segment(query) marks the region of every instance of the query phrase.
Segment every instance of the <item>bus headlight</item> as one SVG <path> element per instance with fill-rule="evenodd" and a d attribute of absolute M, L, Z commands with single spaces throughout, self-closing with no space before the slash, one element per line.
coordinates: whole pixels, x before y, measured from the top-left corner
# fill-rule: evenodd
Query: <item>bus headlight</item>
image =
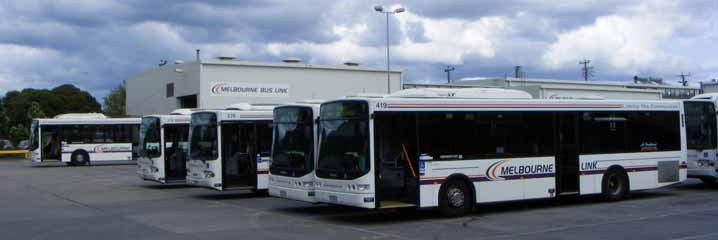
<path fill-rule="evenodd" d="M 707 167 L 712 166 L 710 161 L 706 160 L 698 160 L 697 162 L 697 166 L 700 167 Z"/>
<path fill-rule="evenodd" d="M 152 172 L 158 172 L 158 168 L 154 166 L 151 166 L 150 168 Z"/>
<path fill-rule="evenodd" d="M 370 185 L 368 184 L 357 184 L 356 186 L 356 190 L 359 191 L 366 191 L 370 189 Z"/>
<path fill-rule="evenodd" d="M 205 178 L 212 178 L 216 175 L 211 171 L 204 171 Z"/>

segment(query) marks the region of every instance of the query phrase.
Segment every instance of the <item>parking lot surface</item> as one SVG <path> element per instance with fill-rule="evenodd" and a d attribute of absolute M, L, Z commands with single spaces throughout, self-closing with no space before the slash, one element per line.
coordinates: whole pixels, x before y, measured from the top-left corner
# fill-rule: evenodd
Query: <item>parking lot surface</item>
<path fill-rule="evenodd" d="M 59 164 L 37 164 L 16 160 L 0 160 L 0 239 L 206 239 L 360 239 L 364 240 L 383 239 L 599 239 L 718 239 L 718 228 L 715 223 L 718 212 L 718 188 L 707 187 L 694 179 L 673 187 L 635 193 L 627 200 L 619 202 L 604 202 L 595 197 L 578 197 L 496 204 L 480 205 L 475 213 L 465 217 L 449 219 L 440 217 L 432 209 L 409 212 L 391 211 L 376 211 L 318 204 L 316 205 L 258 195 L 248 192 L 222 192 L 180 185 L 164 186 L 140 180 L 135 173 L 136 166 L 125 164 L 110 164 L 85 167 L 69 167 Z"/>

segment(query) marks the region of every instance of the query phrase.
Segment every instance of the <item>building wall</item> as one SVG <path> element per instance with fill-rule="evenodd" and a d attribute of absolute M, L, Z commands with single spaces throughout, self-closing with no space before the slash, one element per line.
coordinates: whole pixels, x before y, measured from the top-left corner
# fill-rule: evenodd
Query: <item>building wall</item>
<path fill-rule="evenodd" d="M 344 66 L 314 66 L 301 63 L 241 63 L 233 61 L 228 64 L 224 64 L 218 60 L 208 60 L 201 63 L 194 62 L 179 64 L 170 64 L 138 73 L 127 80 L 127 86 L 126 109 L 128 114 L 138 116 L 153 114 L 165 114 L 180 107 L 178 98 L 190 95 L 197 95 L 197 108 L 222 108 L 232 103 L 245 102 L 255 104 L 278 104 L 310 99 L 319 99 L 330 100 L 356 93 L 376 93 L 383 94 L 387 93 L 386 71 Z M 277 84 L 289 87 L 289 97 L 249 97 L 227 96 L 227 94 L 212 94 L 211 87 L 213 82 L 252 84 Z M 391 91 L 401 90 L 401 72 L 393 71 L 391 77 Z M 174 83 L 174 95 L 167 98 L 166 91 L 168 83 Z"/>
<path fill-rule="evenodd" d="M 718 91 L 718 84 L 715 84 L 711 83 L 709 84 L 702 84 L 702 93 L 717 93 Z"/>
<path fill-rule="evenodd" d="M 139 116 L 153 114 L 166 114 L 179 107 L 177 97 L 195 94 L 197 94 L 199 90 L 200 65 L 196 63 L 184 63 L 182 64 L 168 64 L 161 67 L 151 69 L 140 73 L 127 79 L 126 92 L 126 110 L 128 115 Z M 166 97 L 166 88 L 168 83 L 174 83 L 174 97 Z"/>
<path fill-rule="evenodd" d="M 387 87 L 386 72 L 376 71 L 354 71 L 333 69 L 260 66 L 228 65 L 211 64 L 202 64 L 201 84 L 198 104 L 200 108 L 222 108 L 229 104 L 240 102 L 267 104 L 278 104 L 310 99 L 318 99 L 329 100 L 339 98 L 354 93 L 387 93 Z M 256 97 L 212 96 L 211 87 L 213 82 L 247 83 L 264 84 L 278 84 L 289 85 L 289 98 Z M 398 91 L 401 87 L 401 72 L 392 72 L 391 91 Z"/>

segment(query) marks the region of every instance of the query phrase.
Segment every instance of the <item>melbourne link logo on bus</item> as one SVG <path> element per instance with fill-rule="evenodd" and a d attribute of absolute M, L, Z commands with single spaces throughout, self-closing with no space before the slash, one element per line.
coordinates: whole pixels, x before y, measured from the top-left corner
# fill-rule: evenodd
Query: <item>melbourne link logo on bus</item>
<path fill-rule="evenodd" d="M 109 152 L 130 152 L 132 151 L 131 146 L 118 146 L 102 145 L 98 145 L 94 147 L 94 152 L 98 153 Z"/>
<path fill-rule="evenodd" d="M 486 172 L 487 178 L 492 181 L 517 179 L 526 178 L 531 178 L 550 177 L 554 175 L 554 163 L 538 164 L 514 163 L 510 160 L 501 160 L 490 165 Z"/>

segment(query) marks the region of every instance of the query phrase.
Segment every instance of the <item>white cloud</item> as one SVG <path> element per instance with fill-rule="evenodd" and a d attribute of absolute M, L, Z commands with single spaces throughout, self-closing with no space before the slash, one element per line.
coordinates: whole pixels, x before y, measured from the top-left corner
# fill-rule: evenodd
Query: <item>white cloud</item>
<path fill-rule="evenodd" d="M 392 58 L 408 61 L 461 64 L 465 57 L 474 55 L 486 58 L 493 58 L 496 54 L 498 47 L 508 31 L 507 20 L 503 17 L 483 17 L 474 21 L 458 19 L 446 19 L 434 20 L 410 13 L 403 13 L 397 16 L 399 20 L 401 29 L 389 34 L 402 34 L 400 45 L 392 45 L 391 52 Z M 296 54 L 308 54 L 322 61 L 335 62 L 346 60 L 381 61 L 385 53 L 384 46 L 365 46 L 360 44 L 365 34 L 376 34 L 377 29 L 368 29 L 366 23 L 358 23 L 353 25 L 336 25 L 331 29 L 332 33 L 338 36 L 339 40 L 330 43 L 320 44 L 308 42 L 292 43 L 271 43 L 267 45 L 267 49 L 270 54 L 277 56 Z M 417 24 L 422 24 L 424 37 L 421 42 L 415 42 L 405 33 Z"/>
<path fill-rule="evenodd" d="M 692 21 L 688 16 L 672 11 L 674 5 L 655 4 L 657 5 L 641 5 L 626 11 L 626 15 L 613 15 L 598 17 L 593 24 L 557 34 L 557 41 L 550 45 L 541 58 L 545 66 L 550 69 L 558 69 L 576 65 L 578 61 L 586 58 L 591 59 L 595 62 L 606 64 L 604 69 L 609 71 L 635 73 L 644 70 L 660 71 L 671 70 L 678 65 L 683 65 L 684 59 L 669 52 L 676 31 Z"/>
<path fill-rule="evenodd" d="M 477 55 L 484 58 L 491 58 L 495 57 L 499 43 L 505 36 L 508 30 L 507 19 L 504 17 L 482 17 L 475 21 L 471 21 L 460 19 L 431 19 L 422 17 L 408 12 L 407 16 L 399 19 L 404 30 L 408 27 L 408 22 L 419 22 L 423 24 L 424 32 L 427 41 L 418 43 L 406 37 L 398 47 L 397 54 L 404 59 L 409 60 L 443 63 L 459 64 L 463 62 L 464 57 L 471 55 Z"/>
<path fill-rule="evenodd" d="M 13 44 L 0 44 L 0 94 L 3 94 L 7 91 L 29 87 L 48 87 L 52 82 L 44 78 L 46 76 L 43 71 L 37 71 L 38 68 L 50 68 L 60 70 L 61 66 L 52 65 L 59 63 L 62 58 L 61 54 L 56 50 Z"/>

